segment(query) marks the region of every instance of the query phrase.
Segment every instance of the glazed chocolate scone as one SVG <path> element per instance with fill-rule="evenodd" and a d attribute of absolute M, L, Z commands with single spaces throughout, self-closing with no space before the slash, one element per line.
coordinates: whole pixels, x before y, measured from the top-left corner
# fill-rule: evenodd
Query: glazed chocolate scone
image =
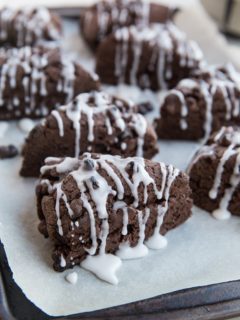
<path fill-rule="evenodd" d="M 240 131 L 239 127 L 223 127 L 211 136 L 205 145 L 201 147 L 192 160 L 188 170 L 190 177 L 190 185 L 192 189 L 194 202 L 197 206 L 213 214 L 214 217 L 220 219 L 225 219 L 229 218 L 231 214 L 240 216 L 239 200 L 240 196 Z"/>
<path fill-rule="evenodd" d="M 103 83 L 115 85 L 121 83 L 136 85 L 143 89 L 148 88 L 155 90 L 171 88 L 175 86 L 181 79 L 188 77 L 191 73 L 197 69 L 202 62 L 203 58 L 201 51 L 196 42 L 187 40 L 184 35 L 174 24 L 170 23 L 164 24 L 153 24 L 147 27 L 137 26 L 123 27 L 105 38 L 98 47 L 97 54 L 96 71 L 99 75 Z"/>
<path fill-rule="evenodd" d="M 207 139 L 211 133 L 219 129 L 223 126 L 240 125 L 240 75 L 231 64 L 224 67 L 209 67 L 196 73 L 192 78 L 182 80 L 175 88 L 167 93 L 163 102 L 160 108 L 160 117 L 154 121 L 158 137 L 164 139 L 181 139 L 190 140 Z"/>
<path fill-rule="evenodd" d="M 46 119 L 44 123 L 36 126 L 30 133 L 23 149 L 23 165 L 20 173 L 24 176 L 38 176 L 40 167 L 42 166 L 46 157 L 51 156 L 59 157 L 68 156 L 78 156 L 87 151 L 105 154 L 109 153 L 113 155 L 132 156 L 138 155 L 149 159 L 155 155 L 157 151 L 157 138 L 153 128 L 149 125 L 144 117 L 136 111 L 137 108 L 133 104 L 114 97 L 102 92 L 92 92 L 78 95 L 74 101 L 53 111 Z"/>
<path fill-rule="evenodd" d="M 19 9 L 9 7 L 5 7 L 0 10 L 0 45 L 3 46 L 21 47 L 27 45 L 31 46 L 36 44 L 39 40 L 51 41 L 60 39 L 61 29 L 61 23 L 59 17 L 52 13 L 47 9 L 43 7 L 35 7 L 37 8 L 27 7 Z"/>
<path fill-rule="evenodd" d="M 172 8 L 162 5 L 145 1 L 139 0 L 128 1 L 124 0 L 114 0 L 112 1 L 99 1 L 95 4 L 87 9 L 82 13 L 80 18 L 81 32 L 86 41 L 91 48 L 95 49 L 103 39 L 108 35 L 120 28 L 132 25 L 137 25 L 146 26 L 152 23 L 164 23 L 172 19 L 177 8 Z"/>
<path fill-rule="evenodd" d="M 85 153 L 79 158 L 46 158 L 45 165 L 41 169 L 41 180 L 36 189 L 38 214 L 40 221 L 39 230 L 45 237 L 49 237 L 54 244 L 53 261 L 54 259 L 54 270 L 61 271 L 79 264 L 105 280 L 110 281 L 112 261 L 118 257 L 123 259 L 140 258 L 148 253 L 148 248 L 157 249 L 164 247 L 167 243 L 163 236 L 170 230 L 178 226 L 190 217 L 191 213 L 192 202 L 188 176 L 172 166 L 147 160 L 140 157 L 121 158 L 120 156 L 114 156 Z M 108 263 L 107 274 L 108 278 L 106 279 L 102 268 L 104 263 Z"/>
<path fill-rule="evenodd" d="M 55 107 L 67 103 L 78 94 L 84 92 L 88 92 L 99 88 L 99 82 L 96 75 L 91 75 L 80 66 L 77 62 L 73 61 L 59 49 L 55 48 L 40 47 L 25 47 L 18 49 L 0 49 L 0 120 L 6 120 L 17 119 L 25 117 L 32 118 L 37 118 L 45 116 Z"/>

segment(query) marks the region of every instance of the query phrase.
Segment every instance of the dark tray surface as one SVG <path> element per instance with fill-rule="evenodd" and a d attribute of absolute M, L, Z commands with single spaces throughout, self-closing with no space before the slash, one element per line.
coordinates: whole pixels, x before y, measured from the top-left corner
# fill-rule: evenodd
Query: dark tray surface
<path fill-rule="evenodd" d="M 240 281 L 235 281 L 182 290 L 162 295 L 149 299 L 97 311 L 85 313 L 64 317 L 51 317 L 44 313 L 27 299 L 22 291 L 14 281 L 12 276 L 12 272 L 9 267 L 3 244 L 0 242 L 0 268 L 6 295 L 10 311 L 16 319 L 21 320 L 76 319 L 86 319 L 90 320 L 101 319 L 112 319 L 116 320 L 121 319 L 137 320 L 146 319 L 146 320 L 159 319 L 163 320 L 168 319 L 174 320 L 177 319 L 182 319 L 186 320 L 191 319 L 197 320 L 216 319 L 226 319 L 229 317 L 240 315 Z M 3 320 L 9 320 L 6 308 L 4 307 L 2 297 L 0 298 L 0 315 Z"/>

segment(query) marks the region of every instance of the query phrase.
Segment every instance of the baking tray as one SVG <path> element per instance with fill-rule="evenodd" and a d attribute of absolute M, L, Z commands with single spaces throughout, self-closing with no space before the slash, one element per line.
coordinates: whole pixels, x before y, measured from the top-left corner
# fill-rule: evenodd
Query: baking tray
<path fill-rule="evenodd" d="M 108 319 L 115 320 L 122 319 L 139 320 L 143 319 L 150 320 L 156 319 L 165 320 L 176 320 L 180 319 L 189 320 L 227 319 L 236 316 L 240 315 L 240 280 L 218 284 L 181 290 L 128 304 L 100 310 L 94 312 L 90 312 L 61 317 L 53 317 L 49 316 L 43 312 L 28 300 L 13 278 L 12 272 L 9 266 L 3 244 L 0 241 L 0 268 L 2 277 L 2 281 L 0 293 L 0 320 L 9 320 L 13 319 L 22 320 L 75 319 L 102 320 Z"/>
<path fill-rule="evenodd" d="M 19 286 L 14 281 L 12 272 L 9 266 L 3 244 L 0 242 L 0 268 L 2 280 L 0 283 L 0 320 L 9 320 L 14 319 L 23 320 L 74 319 L 87 319 L 91 320 L 100 319 L 129 319 L 133 320 L 138 319 L 164 319 L 182 319 L 186 320 L 191 319 L 197 320 L 218 319 L 228 319 L 240 315 L 240 280 L 193 288 L 177 291 L 132 303 L 96 311 L 60 317 L 52 317 L 43 312 L 30 301 L 26 297 Z M 80 11 L 84 11 L 84 8 L 78 7 L 73 7 L 69 8 L 50 8 L 65 18 L 78 19 Z"/>

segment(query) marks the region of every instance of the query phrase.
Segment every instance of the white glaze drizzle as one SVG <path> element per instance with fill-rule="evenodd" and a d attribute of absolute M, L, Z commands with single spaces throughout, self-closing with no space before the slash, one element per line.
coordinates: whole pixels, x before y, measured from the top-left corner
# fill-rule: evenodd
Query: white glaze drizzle
<path fill-rule="evenodd" d="M 79 165 L 79 160 L 76 158 L 65 157 L 63 161 L 62 162 L 60 158 L 59 160 L 59 164 L 57 166 L 57 172 L 61 174 L 64 173 L 65 173 L 69 170 L 73 170 L 75 168 Z M 55 162 L 57 158 L 53 157 L 48 157 L 46 160 L 46 164 L 40 169 L 40 173 L 43 174 L 46 170 L 50 170 L 54 168 L 55 166 L 56 165 L 52 165 L 51 162 Z"/>
<path fill-rule="evenodd" d="M 142 157 L 144 156 L 143 152 L 144 148 L 144 139 L 147 129 L 147 123 L 144 117 L 140 114 L 135 114 L 135 117 L 131 120 L 133 120 L 130 126 L 133 126 L 138 137 L 138 143 L 136 155 L 140 157 Z"/>
<path fill-rule="evenodd" d="M 104 6 L 102 2 L 100 0 L 97 4 L 97 18 L 99 29 L 98 35 L 99 39 L 99 40 L 103 38 L 106 34 L 107 29 L 107 25 L 109 21 L 109 17 L 108 13 L 104 10 Z M 85 22 L 88 23 L 88 21 Z"/>
<path fill-rule="evenodd" d="M 236 189 L 236 188 L 239 184 L 240 180 L 239 176 L 240 156 L 240 148 L 235 151 L 238 153 L 232 175 L 230 179 L 230 188 L 226 189 L 222 198 L 220 201 L 219 208 L 213 211 L 212 214 L 216 219 L 221 220 L 225 220 L 231 217 L 231 213 L 228 209 L 229 204 Z"/>
<path fill-rule="evenodd" d="M 188 108 L 185 95 L 184 96 L 183 91 L 186 87 L 191 90 L 196 89 L 201 93 L 204 99 L 206 108 L 205 112 L 204 131 L 204 135 L 203 142 L 206 142 L 212 131 L 213 113 L 213 105 L 215 96 L 219 91 L 222 96 L 224 100 L 225 108 L 225 117 L 228 122 L 231 118 L 239 116 L 240 108 L 240 101 L 237 95 L 236 90 L 240 97 L 240 89 L 239 82 L 237 82 L 236 77 L 239 76 L 233 67 L 229 70 L 225 66 L 226 74 L 222 72 L 216 67 L 205 70 L 210 74 L 209 83 L 203 80 L 185 79 L 181 80 L 178 85 L 174 90 L 170 90 L 165 97 L 165 101 L 170 95 L 174 94 L 178 97 L 181 104 L 181 110 L 180 127 L 183 131 L 187 129 L 187 125 L 186 121 L 185 116 L 188 112 Z M 230 76 L 232 71 L 236 76 Z"/>
<path fill-rule="evenodd" d="M 139 230 L 139 239 L 137 245 L 133 247 L 130 246 L 128 242 L 124 242 L 120 244 L 119 249 L 116 253 L 117 256 L 124 260 L 141 258 L 142 257 L 146 256 L 148 253 L 148 249 L 144 244 L 145 234 L 145 230 L 146 224 L 150 214 L 150 209 L 146 208 L 144 216 L 142 211 L 137 212 L 138 216 Z"/>
<path fill-rule="evenodd" d="M 94 256 L 88 255 L 82 262 L 80 266 L 96 275 L 100 279 L 115 285 L 119 282 L 117 277 L 116 276 L 116 272 L 120 267 L 122 263 L 120 258 L 114 255 L 110 254 L 106 254 L 102 255 L 96 255 Z"/>
<path fill-rule="evenodd" d="M 127 227 L 128 225 L 128 209 L 129 208 L 125 207 L 123 209 L 123 222 L 122 235 L 127 235 L 128 231 Z"/>
<path fill-rule="evenodd" d="M 235 154 L 235 150 L 234 149 L 235 145 L 233 144 L 231 144 L 224 152 L 219 162 L 216 172 L 213 185 L 209 192 L 209 197 L 212 199 L 216 199 L 218 194 L 218 190 L 221 183 L 222 175 L 224 170 L 224 166 L 231 156 Z"/>
<path fill-rule="evenodd" d="M 216 142 L 222 137 L 226 130 L 226 128 L 224 125 L 216 134 L 214 138 L 215 143 Z"/>
<path fill-rule="evenodd" d="M 187 168 L 186 172 L 190 175 L 190 173 L 194 165 L 202 158 L 214 155 L 214 146 L 212 145 L 203 145 L 193 157 L 190 162 L 190 163 Z"/>
<path fill-rule="evenodd" d="M 223 138 L 227 139 L 229 142 L 229 146 L 224 148 L 226 149 L 221 156 L 218 163 L 215 174 L 212 186 L 208 194 L 209 198 L 213 200 L 217 199 L 218 195 L 219 187 L 221 186 L 222 178 L 225 169 L 224 167 L 226 163 L 231 157 L 235 156 L 236 158 L 232 174 L 230 178 L 230 187 L 228 187 L 224 190 L 224 194 L 220 200 L 219 207 L 211 213 L 216 219 L 223 220 L 227 219 L 232 215 L 228 209 L 229 204 L 236 189 L 240 182 L 239 168 L 240 164 L 240 132 L 232 127 L 222 127 L 215 135 L 213 139 L 213 143 L 209 145 L 204 145 L 196 154 L 190 164 L 187 172 L 191 175 L 191 171 L 194 166 L 201 158 L 208 157 L 216 157 L 215 152 L 216 148 L 222 143 L 219 144 L 219 140 Z"/>
<path fill-rule="evenodd" d="M 6 7 L 0 10 L 0 41 L 8 41 L 12 31 L 10 30 L 14 29 L 15 34 L 16 32 L 17 41 L 16 45 L 20 47 L 27 45 L 31 45 L 36 41 L 44 39 L 46 36 L 52 40 L 56 40 L 60 38 L 60 33 L 53 21 L 50 14 L 49 10 L 43 7 L 34 8 L 28 7 L 17 9 L 11 7 Z"/>
<path fill-rule="evenodd" d="M 134 112 L 130 101 L 126 101 L 127 108 L 125 109 L 124 105 L 118 106 L 121 101 L 103 92 L 96 92 L 94 91 L 90 93 L 84 93 L 77 96 L 73 102 L 65 106 L 61 106 L 58 110 L 53 110 L 52 115 L 56 118 L 59 128 L 59 132 L 60 136 L 64 136 L 64 128 L 62 120 L 61 112 L 64 112 L 68 118 L 72 121 L 75 132 L 75 156 L 77 157 L 81 152 L 81 121 L 83 113 L 87 117 L 88 129 L 88 139 L 89 143 L 94 143 L 95 135 L 94 136 L 95 118 L 98 114 L 105 114 L 105 123 L 108 135 L 111 136 L 113 133 L 113 129 L 117 127 L 122 133 L 128 127 L 133 129 L 137 136 L 137 144 L 136 155 L 143 156 L 144 152 L 144 141 L 147 130 L 147 121 L 142 115 Z M 92 98 L 93 102 L 90 102 Z"/>
<path fill-rule="evenodd" d="M 45 116 L 49 113 L 48 108 L 43 104 L 48 94 L 48 84 L 46 80 L 46 68 L 48 65 L 52 50 L 48 49 L 44 51 L 38 47 L 33 48 L 29 47 L 25 47 L 18 49 L 0 49 L 0 57 L 4 59 L 1 65 L 0 86 L 0 107 L 6 107 L 11 111 L 12 105 L 16 108 L 18 108 L 20 104 L 20 99 L 22 99 L 22 91 L 20 96 L 16 86 L 20 84 L 16 82 L 18 71 L 20 70 L 23 72 L 22 82 L 20 85 L 23 85 L 25 106 L 25 113 L 28 115 L 33 113 L 39 116 Z M 65 93 L 65 103 L 68 103 L 74 97 L 75 69 L 75 64 L 65 55 L 59 50 L 57 59 L 59 59 L 61 77 L 55 85 L 57 91 Z M 11 89 L 11 96 L 6 102 L 4 96 L 8 82 Z M 42 105 L 39 105 L 37 96 L 43 99 Z M 17 111 L 21 112 L 20 107 Z"/>
<path fill-rule="evenodd" d="M 61 59 L 62 67 L 61 72 L 62 70 L 62 89 L 65 94 L 66 92 L 67 97 L 66 98 L 66 102 L 68 102 L 72 100 L 74 96 L 74 92 L 75 72 L 75 65 L 73 61 L 67 57 L 62 55 L 61 54 Z"/>
<path fill-rule="evenodd" d="M 67 274 L 65 278 L 67 282 L 68 281 L 70 284 L 75 285 L 77 283 L 78 279 L 78 274 L 76 272 L 72 272 L 68 274 Z"/>
<path fill-rule="evenodd" d="M 54 186 L 56 190 L 56 202 L 55 209 L 57 218 L 57 222 L 58 232 L 62 237 L 63 235 L 63 231 L 60 215 L 60 200 L 62 196 L 61 184 L 55 184 L 55 186 Z"/>
<path fill-rule="evenodd" d="M 128 207 L 127 207 L 125 202 L 121 201 L 116 201 L 113 208 L 117 211 L 117 210 L 121 209 L 123 214 L 123 220 L 122 235 L 127 235 L 128 231 L 127 226 L 128 228 Z M 121 196 L 117 197 L 120 198 L 121 198 Z"/>
<path fill-rule="evenodd" d="M 59 134 L 62 138 L 64 135 L 64 127 L 62 118 L 60 114 L 60 113 L 55 110 L 54 109 L 51 113 L 55 118 L 57 122 L 59 130 Z"/>
<path fill-rule="evenodd" d="M 184 94 L 179 90 L 174 89 L 170 91 L 170 94 L 173 94 L 177 96 L 180 102 L 181 108 L 181 113 L 180 126 L 182 130 L 186 130 L 188 126 L 186 119 L 186 118 L 188 114 L 188 108 L 185 99 Z"/>
<path fill-rule="evenodd" d="M 202 91 L 205 102 L 206 109 L 205 112 L 204 133 L 205 132 L 204 136 L 203 141 L 204 142 L 208 139 L 210 135 L 212 130 L 212 126 L 213 116 L 212 111 L 213 97 L 210 90 L 210 93 L 207 84 L 204 82 L 203 81 L 202 87 Z"/>
<path fill-rule="evenodd" d="M 181 66 L 183 67 L 187 66 L 192 67 L 198 64 L 202 59 L 202 53 L 196 44 L 191 41 L 187 42 L 185 35 L 176 28 L 171 22 L 164 24 L 153 24 L 147 27 L 137 26 L 124 27 L 117 30 L 114 35 L 117 42 L 115 56 L 115 75 L 119 83 L 125 82 L 126 80 L 127 69 L 130 67 L 130 73 L 129 80 L 130 84 L 136 85 L 140 83 L 138 71 L 141 63 L 141 59 L 143 44 L 147 42 L 152 47 L 152 55 L 149 60 L 149 64 L 148 68 L 150 72 L 155 71 L 157 75 L 159 88 L 165 89 L 169 86 L 167 80 L 171 79 L 173 75 L 172 69 L 173 53 L 175 47 L 178 55 L 179 54 L 181 58 Z M 131 51 L 133 58 L 132 66 L 129 66 L 129 52 Z M 144 82 L 145 83 L 147 87 L 149 85 L 148 81 Z M 129 46 L 131 42 L 131 47 Z"/>
<path fill-rule="evenodd" d="M 66 267 L 66 261 L 62 254 L 61 253 L 60 260 L 60 265 L 62 268 Z"/>
<path fill-rule="evenodd" d="M 129 31 L 127 27 L 123 28 L 116 31 L 115 36 L 118 42 L 117 45 L 116 49 L 115 62 L 115 74 L 118 78 L 118 80 L 119 84 L 124 83 L 124 79 L 125 79 L 128 62 L 128 51 Z"/>
<path fill-rule="evenodd" d="M 86 248 L 85 249 L 90 255 L 94 255 L 96 253 L 97 245 L 97 239 L 95 222 L 94 213 L 92 208 L 84 192 L 85 192 L 86 189 L 84 185 L 82 186 L 83 190 L 81 194 L 81 198 L 83 205 L 83 206 L 87 211 L 89 215 L 90 219 L 90 226 L 91 234 L 92 246 L 90 249 Z"/>
<path fill-rule="evenodd" d="M 160 190 L 155 181 L 150 175 L 146 169 L 144 159 L 139 157 L 125 159 L 118 156 L 102 155 L 96 159 L 92 158 L 91 154 L 85 153 L 82 160 L 71 158 L 65 158 L 62 163 L 60 159 L 56 158 L 53 164 L 54 158 L 46 158 L 45 165 L 41 169 L 42 174 L 49 170 L 54 169 L 61 174 L 65 171 L 71 175 L 76 182 L 81 194 L 80 198 L 84 207 L 88 213 L 90 221 L 90 225 L 92 245 L 90 249 L 84 248 L 89 255 L 95 255 L 98 244 L 97 238 L 101 240 L 99 248 L 99 255 L 103 258 L 88 258 L 82 264 L 82 266 L 108 281 L 115 283 L 113 279 L 113 273 L 117 270 L 111 272 L 111 280 L 102 275 L 102 271 L 94 265 L 94 261 L 102 261 L 114 259 L 106 253 L 106 243 L 109 232 L 109 220 L 107 208 L 108 198 L 111 195 L 118 198 L 114 204 L 114 211 L 121 210 L 123 219 L 122 236 L 128 235 L 128 210 L 129 204 L 124 201 L 124 182 L 128 185 L 134 200 L 131 206 L 137 209 L 139 228 L 139 239 L 137 245 L 133 248 L 130 247 L 128 242 L 123 242 L 120 246 L 117 255 L 123 259 L 136 258 L 142 257 L 148 253 L 148 249 L 144 243 L 145 237 L 145 228 L 149 217 L 151 213 L 147 206 L 148 196 L 148 187 L 152 184 L 155 195 L 158 200 L 164 199 L 164 205 L 158 204 L 158 213 L 153 235 L 146 243 L 150 248 L 158 249 L 163 247 L 163 237 L 159 235 L 161 226 L 168 208 L 171 186 L 180 172 L 172 166 L 167 167 L 162 163 L 159 164 L 162 175 L 162 180 Z M 58 233 L 63 236 L 63 229 L 61 224 L 60 209 L 60 200 L 62 199 L 66 208 L 72 217 L 73 213 L 71 209 L 66 196 L 63 192 L 61 187 L 62 181 L 54 183 L 50 190 L 55 190 L 56 194 L 56 201 L 55 208 L 57 219 Z M 143 211 L 138 210 L 139 202 L 138 188 L 141 183 L 144 187 L 144 197 L 143 202 L 146 207 Z M 96 218 L 86 193 L 88 191 L 94 204 L 97 216 L 100 220 L 101 231 L 97 236 L 96 229 Z M 112 180 L 115 187 L 111 187 L 103 176 L 99 174 L 99 169 L 104 169 Z M 130 180 L 127 170 L 129 165 L 132 166 L 132 176 Z M 91 168 L 84 168 L 85 160 Z M 41 183 L 47 183 L 45 178 Z M 121 179 L 117 175 L 121 174 Z M 47 184 L 49 189 L 49 182 Z"/>
<path fill-rule="evenodd" d="M 110 24 L 114 32 L 118 27 L 125 26 L 127 22 L 130 17 L 135 16 L 135 24 L 143 26 L 148 26 L 149 22 L 150 5 L 148 1 L 133 1 L 127 2 L 126 0 L 122 0 L 117 6 L 115 1 L 110 1 L 106 3 L 99 1 L 96 5 L 97 12 L 98 32 L 98 41 L 104 38 L 109 30 Z M 84 20 L 84 22 L 87 26 L 91 20 L 92 16 L 86 16 L 87 19 Z"/>
<path fill-rule="evenodd" d="M 160 229 L 165 215 L 168 210 L 170 191 L 172 185 L 176 178 L 179 174 L 179 170 L 174 168 L 171 164 L 168 169 L 169 169 L 168 174 L 168 178 L 166 178 L 167 174 L 166 167 L 162 166 L 161 165 L 162 176 L 163 174 L 163 179 L 161 191 L 163 190 L 163 187 L 165 187 L 164 200 L 165 198 L 165 205 L 163 206 L 158 206 L 158 213 L 156 226 L 153 233 L 152 237 L 149 238 L 146 243 L 147 246 L 152 249 L 160 249 L 166 246 L 167 242 L 165 238 L 160 234 Z"/>

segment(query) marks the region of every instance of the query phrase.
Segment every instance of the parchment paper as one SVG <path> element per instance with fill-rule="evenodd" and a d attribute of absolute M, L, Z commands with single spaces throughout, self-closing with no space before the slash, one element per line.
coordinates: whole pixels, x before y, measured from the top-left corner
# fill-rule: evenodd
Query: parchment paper
<path fill-rule="evenodd" d="M 240 219 L 233 217 L 227 221 L 218 221 L 214 219 L 207 213 L 194 208 L 192 218 L 185 224 L 167 234 L 168 244 L 167 248 L 159 251 L 150 251 L 149 255 L 139 260 L 125 261 L 118 273 L 119 285 L 115 286 L 102 282 L 86 271 L 78 267 L 74 269 L 78 275 L 78 284 L 72 285 L 65 281 L 65 276 L 72 271 L 61 273 L 54 272 L 51 267 L 51 243 L 40 235 L 37 230 L 38 221 L 36 215 L 34 196 L 35 179 L 22 179 L 18 174 L 21 162 L 21 157 L 15 159 L 0 161 L 0 236 L 5 248 L 14 279 L 29 299 L 45 312 L 53 316 L 73 314 L 86 311 L 90 311 L 122 304 L 181 289 L 233 280 L 240 279 L 240 257 L 239 253 L 240 233 Z M 195 143 L 159 141 L 161 152 L 155 159 L 173 164 L 184 170 L 190 158 L 199 144 Z M 81 59 L 88 68 L 93 68 L 93 62 L 77 34 L 77 27 L 68 22 L 65 45 L 66 49 L 72 48 L 80 53 Z M 206 32 L 205 42 L 209 51 L 205 51 L 209 58 L 214 57 L 220 62 L 228 59 L 225 50 L 219 49 L 219 41 L 213 42 Z M 13 143 L 22 144 L 24 136 L 18 129 L 17 123 L 12 122 L 4 139 L 0 140 L 0 144 Z M 121 87 L 114 90 L 121 95 L 130 96 L 135 100 L 143 100 L 150 96 L 149 92 L 140 95 L 135 89 L 128 89 Z M 189 29 L 195 29 L 196 39 L 198 34 L 202 34 L 202 29 L 194 22 L 194 15 L 187 14 L 184 19 L 189 22 Z M 154 101 L 158 101 L 159 95 L 152 96 Z M 107 90 L 114 91 L 113 87 Z M 152 113 L 149 118 L 155 117 Z"/>

